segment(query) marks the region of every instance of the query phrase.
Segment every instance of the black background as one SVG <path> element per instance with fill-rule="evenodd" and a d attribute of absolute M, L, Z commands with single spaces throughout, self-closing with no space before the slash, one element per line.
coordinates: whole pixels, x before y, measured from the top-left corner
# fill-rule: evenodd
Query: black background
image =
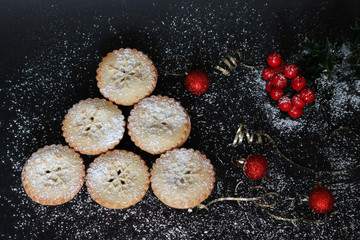
<path fill-rule="evenodd" d="M 299 38 L 308 34 L 322 40 L 328 37 L 331 41 L 349 35 L 349 28 L 360 15 L 360 1 L 229 1 L 222 3 L 218 1 L 65 1 L 0 1 L 0 43 L 1 145 L 1 218 L 0 233 L 2 238 L 19 239 L 131 239 L 288 239 L 292 237 L 299 239 L 359 239 L 359 171 L 336 175 L 318 175 L 296 167 L 283 160 L 276 152 L 271 144 L 231 147 L 232 140 L 239 123 L 245 123 L 249 129 L 267 132 L 276 139 L 279 145 L 295 162 L 309 167 L 328 170 L 356 165 L 359 142 L 353 135 L 345 133 L 330 143 L 326 138 L 328 133 L 342 124 L 359 130 L 359 110 L 347 111 L 342 118 L 321 118 L 313 111 L 307 110 L 299 120 L 291 121 L 294 127 L 279 129 L 262 106 L 270 100 L 258 86 L 259 72 L 240 67 L 228 78 L 214 70 L 228 50 L 246 41 L 253 63 L 264 64 L 266 55 L 276 50 L 286 59 L 296 50 Z M 250 187 L 261 184 L 283 195 L 280 207 L 273 212 L 287 217 L 306 216 L 313 219 L 321 216 L 310 213 L 305 199 L 317 181 L 321 181 L 333 191 L 336 201 L 334 209 L 338 212 L 325 221 L 312 223 L 302 221 L 291 223 L 276 220 L 267 215 L 263 209 L 251 203 L 224 202 L 213 205 L 209 211 L 196 209 L 190 211 L 172 209 L 162 204 L 150 190 L 141 202 L 125 210 L 108 210 L 94 203 L 84 188 L 73 200 L 63 205 L 54 207 L 35 204 L 23 191 L 20 178 L 22 167 L 32 152 L 45 145 L 65 143 L 61 131 L 61 121 L 67 110 L 78 101 L 91 97 L 102 97 L 97 88 L 95 79 L 97 65 L 108 52 L 123 47 L 137 48 L 150 56 L 157 66 L 169 55 L 182 54 L 189 58 L 195 68 L 207 70 L 212 84 L 205 95 L 193 96 L 185 90 L 182 77 L 169 76 L 159 72 L 158 85 L 153 93 L 173 97 L 181 102 L 191 116 L 192 132 L 184 147 L 198 149 L 208 156 L 215 167 L 217 182 L 209 200 L 225 196 L 255 196 Z M 270 163 L 269 176 L 273 181 L 252 182 L 239 170 L 228 161 L 232 155 L 244 157 L 256 151 L 266 156 Z M 150 168 L 156 158 L 136 148 L 127 135 L 116 148 L 133 151 L 141 155 Z M 290 121 L 286 114 L 277 114 L 278 120 Z M 126 118 L 132 107 L 120 107 Z M 83 156 L 87 166 L 94 158 Z M 346 154 L 350 159 L 343 159 L 340 154 Z M 338 153 L 330 159 L 326 154 Z"/>

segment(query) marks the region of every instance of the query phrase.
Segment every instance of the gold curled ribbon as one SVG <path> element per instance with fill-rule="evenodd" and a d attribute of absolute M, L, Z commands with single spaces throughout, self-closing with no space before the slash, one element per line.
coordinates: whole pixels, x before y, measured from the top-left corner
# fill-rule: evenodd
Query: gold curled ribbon
<path fill-rule="evenodd" d="M 248 131 L 243 131 L 243 126 L 244 125 L 240 124 L 233 141 L 232 146 L 236 147 L 236 146 L 241 144 L 246 137 L 248 144 L 252 144 L 254 140 L 255 134 L 257 137 L 257 142 L 260 144 L 264 143 L 263 142 L 261 135 L 261 133 L 251 133 Z"/>
<path fill-rule="evenodd" d="M 270 216 L 277 220 L 291 222 L 299 221 L 312 222 L 320 222 L 325 220 L 330 216 L 336 213 L 338 212 L 336 211 L 334 211 L 330 213 L 323 215 L 321 215 L 319 219 L 313 219 L 309 217 L 304 216 L 300 217 L 294 217 L 290 218 L 281 216 L 280 215 L 276 215 L 269 210 L 267 209 L 272 208 L 276 206 L 278 202 L 279 201 L 276 201 L 272 204 L 260 204 L 256 202 L 253 203 L 261 207 L 263 207 L 265 212 Z M 253 187 L 253 189 L 262 189 L 266 191 L 268 190 L 263 186 L 260 185 L 258 186 Z M 277 192 L 277 196 L 280 196 L 279 192 L 278 194 Z M 317 183 L 317 185 L 319 184 L 321 183 Z M 309 196 L 305 196 L 303 197 L 307 197 Z"/>
<path fill-rule="evenodd" d="M 221 60 L 226 66 L 228 69 L 225 68 L 218 65 L 214 68 L 219 71 L 224 75 L 229 77 L 231 74 L 230 72 L 234 70 L 239 66 L 241 66 L 252 69 L 263 67 L 262 65 L 252 65 L 248 64 L 243 61 L 243 56 L 241 52 L 240 53 L 240 48 L 236 48 L 238 49 L 228 51 L 228 53 L 226 53 L 226 57 L 222 57 Z M 241 44 L 240 42 L 240 47 L 245 45 L 246 43 L 247 42 L 242 42 Z M 232 54 L 236 53 L 235 56 Z"/>
<path fill-rule="evenodd" d="M 199 210 L 200 209 L 205 209 L 209 211 L 209 205 L 213 204 L 217 202 L 228 201 L 237 201 L 237 202 L 241 201 L 252 202 L 256 205 L 264 209 L 264 210 L 268 215 L 277 220 L 289 222 L 302 221 L 311 223 L 324 221 L 332 215 L 337 213 L 337 211 L 333 211 L 333 212 L 327 214 L 321 215 L 319 219 L 313 219 L 305 216 L 299 217 L 294 217 L 290 218 L 281 216 L 280 215 L 276 215 L 269 210 L 267 209 L 272 208 L 273 208 L 278 204 L 278 200 L 275 200 L 274 203 L 268 204 L 264 204 L 257 202 L 264 199 L 265 199 L 269 196 L 275 196 L 279 197 L 281 195 L 277 192 L 265 192 L 265 193 L 259 196 L 255 197 L 224 197 L 216 199 L 213 200 L 206 204 L 202 204 L 198 205 Z M 267 191 L 266 187 L 259 185 L 261 186 L 256 186 L 252 187 L 253 191 L 255 189 L 261 189 L 265 191 Z"/>
<path fill-rule="evenodd" d="M 329 134 L 328 138 L 332 138 L 336 133 L 343 130 L 347 130 L 349 131 L 357 137 L 360 138 L 360 135 L 356 133 L 351 129 L 348 127 L 340 126 L 340 127 L 336 129 Z"/>
<path fill-rule="evenodd" d="M 313 219 L 305 217 L 289 218 L 276 215 L 272 213 L 266 209 L 264 209 L 267 214 L 277 220 L 285 221 L 290 222 L 292 222 L 299 221 L 299 220 L 311 223 L 317 222 L 321 222 L 325 220 L 331 216 L 337 213 L 337 211 L 334 211 L 330 213 L 323 215 L 321 215 L 321 218 L 317 219 Z"/>
<path fill-rule="evenodd" d="M 269 135 L 265 133 L 255 132 L 251 133 L 247 130 L 243 131 L 243 126 L 244 125 L 240 124 L 234 138 L 232 145 L 233 146 L 235 147 L 242 143 L 243 143 L 244 138 L 246 138 L 249 145 L 250 144 L 254 143 L 254 136 L 257 136 L 258 141 L 256 141 L 260 144 L 264 143 L 263 142 L 262 136 L 266 137 L 273 145 L 277 151 L 285 160 L 294 165 L 300 168 L 302 168 L 309 171 L 320 174 L 337 174 L 352 171 L 360 167 L 360 162 L 353 167 L 351 168 L 342 169 L 338 170 L 318 170 L 307 167 L 306 167 L 295 162 L 281 152 L 274 139 Z M 356 133 L 348 127 L 345 127 L 341 126 L 330 133 L 328 137 L 330 138 L 334 136 L 337 132 L 344 130 L 348 130 L 349 131 L 357 137 L 360 138 L 360 135 Z"/>
<path fill-rule="evenodd" d="M 232 164 L 239 168 L 242 167 L 246 160 L 245 158 L 239 158 L 235 156 L 232 156 L 231 158 L 231 162 L 234 163 Z"/>
<path fill-rule="evenodd" d="M 197 208 L 209 210 L 208 206 L 217 202 L 228 201 L 241 201 L 246 202 L 251 201 L 256 205 L 262 207 L 273 207 L 277 204 L 276 200 L 274 204 L 263 204 L 256 202 L 263 199 L 264 199 L 269 196 L 279 196 L 280 194 L 276 192 L 268 192 L 256 197 L 224 197 L 215 199 L 206 204 L 200 204 Z M 266 188 L 262 186 L 256 186 L 252 188 L 255 189 L 262 188 L 266 190 Z"/>
<path fill-rule="evenodd" d="M 163 72 L 168 75 L 177 76 L 182 76 L 187 74 L 188 70 L 192 64 L 189 59 L 184 56 L 185 55 L 178 54 L 174 54 L 167 57 L 166 58 L 160 65 L 159 63 L 158 70 Z M 167 61 L 175 57 L 179 57 L 184 59 L 188 65 L 189 67 L 185 69 L 184 73 L 174 73 L 164 70 L 162 67 Z"/>

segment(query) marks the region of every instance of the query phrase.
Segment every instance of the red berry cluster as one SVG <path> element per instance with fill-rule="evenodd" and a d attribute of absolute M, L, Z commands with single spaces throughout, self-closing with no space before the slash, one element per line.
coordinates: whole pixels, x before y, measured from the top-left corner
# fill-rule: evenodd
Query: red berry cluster
<path fill-rule="evenodd" d="M 299 69 L 297 65 L 291 64 L 286 64 L 282 59 L 281 55 L 274 52 L 269 55 L 267 59 L 268 66 L 263 69 L 262 74 L 263 78 L 267 80 L 266 85 L 266 91 L 270 92 L 270 97 L 278 102 L 278 105 L 281 110 L 288 112 L 289 116 L 293 118 L 297 118 L 301 116 L 303 111 L 303 107 L 308 103 L 312 103 L 315 98 L 314 91 L 309 88 L 304 88 L 306 85 L 306 80 L 302 75 L 298 75 Z M 287 85 L 288 80 L 291 80 L 291 87 L 297 92 L 291 97 L 284 95 L 284 89 Z"/>

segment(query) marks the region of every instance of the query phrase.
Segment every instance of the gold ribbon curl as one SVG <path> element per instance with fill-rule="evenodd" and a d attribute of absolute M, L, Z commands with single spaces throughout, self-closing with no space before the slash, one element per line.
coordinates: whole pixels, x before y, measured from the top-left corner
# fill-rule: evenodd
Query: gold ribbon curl
<path fill-rule="evenodd" d="M 277 151 L 285 160 L 294 165 L 300 168 L 302 168 L 309 171 L 320 174 L 337 174 L 352 171 L 360 167 L 360 162 L 355 165 L 354 167 L 337 170 L 318 170 L 307 167 L 299 164 L 295 162 L 281 152 L 275 141 L 271 136 L 266 133 L 259 132 L 255 132 L 251 133 L 251 132 L 243 129 L 243 125 L 241 124 L 240 124 L 234 138 L 232 145 L 233 146 L 235 147 L 243 143 L 245 138 L 247 140 L 248 144 L 256 143 L 263 144 L 263 141 L 262 136 L 267 138 L 273 145 Z M 347 130 L 358 138 L 360 138 L 360 135 L 356 133 L 348 127 L 344 127 L 342 126 L 332 131 L 328 136 L 328 138 L 332 138 L 335 134 L 336 133 L 340 131 Z M 257 141 L 255 141 L 255 136 L 257 137 Z"/>
<path fill-rule="evenodd" d="M 163 72 L 168 75 L 177 76 L 182 76 L 187 75 L 187 73 L 191 67 L 192 65 L 192 64 L 189 59 L 184 56 L 185 55 L 178 54 L 174 54 L 169 56 L 160 64 L 159 63 L 158 70 L 162 72 Z M 164 64 L 168 62 L 170 59 L 178 57 L 184 59 L 188 66 L 188 67 L 184 69 L 184 72 L 180 73 L 175 73 L 167 71 L 162 68 Z"/>

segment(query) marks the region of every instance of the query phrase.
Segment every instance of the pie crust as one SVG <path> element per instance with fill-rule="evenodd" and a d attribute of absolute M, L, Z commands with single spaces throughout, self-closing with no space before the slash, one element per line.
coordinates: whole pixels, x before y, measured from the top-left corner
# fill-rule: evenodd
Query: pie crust
<path fill-rule="evenodd" d="M 31 199 L 41 204 L 48 205 L 59 205 L 71 200 L 79 191 L 83 185 L 85 174 L 85 167 L 79 154 L 67 146 L 59 145 L 52 145 L 41 148 L 31 155 L 24 166 L 23 171 L 21 176 L 24 189 Z"/>
<path fill-rule="evenodd" d="M 94 160 L 87 171 L 86 182 L 87 188 L 89 193 L 95 202 L 107 208 L 116 209 L 127 208 L 139 202 L 145 195 L 149 187 L 149 173 L 148 168 L 140 156 L 136 155 L 135 153 L 123 150 L 114 150 L 101 155 Z"/>
<path fill-rule="evenodd" d="M 196 207 L 209 196 L 214 186 L 215 178 L 215 174 L 213 166 L 206 156 L 198 151 L 182 148 L 166 152 L 158 158 L 152 168 L 151 175 L 151 186 L 154 193 L 163 203 L 173 208 L 186 209 Z"/>
<path fill-rule="evenodd" d="M 155 88 L 157 81 L 157 71 L 151 59 L 144 53 L 135 49 L 125 48 L 127 49 L 122 48 L 109 53 L 102 59 L 97 70 L 97 74 L 98 86 L 103 96 L 118 104 L 127 106 L 135 104 L 140 100 L 151 94 Z"/>
<path fill-rule="evenodd" d="M 141 149 L 152 154 L 159 154 L 171 149 L 180 147 L 188 138 L 190 133 L 191 128 L 190 117 L 184 108 L 175 99 L 160 95 L 148 97 L 142 100 L 132 109 L 128 118 L 128 133 L 135 144 L 137 146 Z"/>
<path fill-rule="evenodd" d="M 64 137 L 66 142 L 77 151 L 83 154 L 92 155 L 97 155 L 115 147 L 123 137 L 125 129 L 125 121 L 121 111 L 116 105 L 109 101 L 97 98 L 93 99 L 89 98 L 90 99 L 83 100 L 73 106 L 68 112 L 65 117 L 62 128 Z"/>

